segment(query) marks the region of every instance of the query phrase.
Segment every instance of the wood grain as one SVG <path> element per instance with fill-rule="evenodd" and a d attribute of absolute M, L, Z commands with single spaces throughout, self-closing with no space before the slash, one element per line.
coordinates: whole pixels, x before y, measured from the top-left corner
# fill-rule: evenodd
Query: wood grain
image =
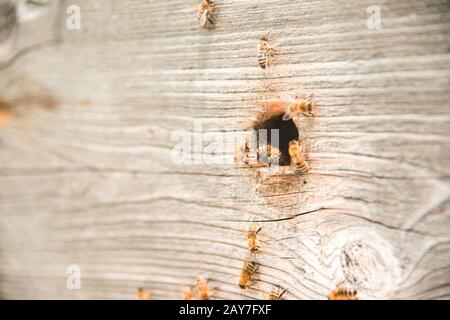
<path fill-rule="evenodd" d="M 198 0 L 51 1 L 40 15 L 18 24 L 10 51 L 0 56 L 0 94 L 5 101 L 14 102 L 11 119 L 0 126 L 0 298 L 134 299 L 138 287 L 149 288 L 153 299 L 180 299 L 185 285 L 193 285 L 198 274 L 209 277 L 214 299 L 262 299 L 274 284 L 288 289 L 286 299 L 323 299 L 342 280 L 351 279 L 361 298 L 408 299 L 450 299 L 450 137 L 450 51 L 450 10 L 447 0 L 381 0 L 381 30 L 367 30 L 367 8 L 373 1 L 217 0 L 214 29 L 200 29 L 197 16 Z M 311 172 L 305 176 L 294 175 L 288 166 L 274 173 L 266 169 L 236 167 L 232 163 L 220 165 L 194 164 L 176 165 L 171 161 L 172 133 L 177 130 L 194 131 L 194 120 L 202 120 L 205 132 L 241 131 L 263 106 L 284 96 L 312 93 L 317 97 L 318 112 L 312 122 L 296 123 L 308 143 Z M 253 222 L 261 226 L 262 253 L 259 259 L 261 265 L 251 288 L 242 291 L 237 285 L 243 257 L 248 253 L 244 233 Z M 256 44 L 269 30 L 279 52 L 267 72 L 259 68 L 256 58 Z M 67 5 L 79 4 L 82 15 L 82 30 L 68 30 L 65 25 Z M 81 290 L 66 289 L 68 265 L 81 266 Z M 44 96 L 51 100 L 25 98 Z"/>

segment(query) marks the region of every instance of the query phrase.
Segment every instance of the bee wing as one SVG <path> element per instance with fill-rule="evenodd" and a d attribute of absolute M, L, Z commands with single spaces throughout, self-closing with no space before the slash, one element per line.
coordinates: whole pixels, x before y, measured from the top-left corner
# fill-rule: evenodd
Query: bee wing
<path fill-rule="evenodd" d="M 284 296 L 282 295 L 285 295 L 288 290 L 289 289 L 280 289 L 279 299 L 280 299 Z"/>
<path fill-rule="evenodd" d="M 209 11 L 205 10 L 204 11 L 200 18 L 200 24 L 202 27 L 206 26 L 207 22 L 208 22 L 208 16 L 207 18 L 208 12 Z"/>

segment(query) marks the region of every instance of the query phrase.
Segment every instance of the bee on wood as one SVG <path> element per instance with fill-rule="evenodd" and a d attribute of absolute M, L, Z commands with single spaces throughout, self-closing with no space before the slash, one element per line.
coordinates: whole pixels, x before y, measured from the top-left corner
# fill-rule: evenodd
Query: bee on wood
<path fill-rule="evenodd" d="M 246 234 L 247 244 L 248 244 L 248 248 L 252 254 L 258 253 L 260 250 L 260 245 L 257 235 L 261 230 L 262 229 L 261 227 L 257 228 L 255 226 L 251 226 L 248 230 Z"/>
<path fill-rule="evenodd" d="M 137 289 L 136 298 L 136 300 L 150 300 L 151 298 L 151 297 L 149 290 L 141 287 Z"/>
<path fill-rule="evenodd" d="M 198 12 L 198 16 L 200 20 L 200 26 L 204 28 L 208 27 L 210 23 L 214 25 L 214 23 L 211 18 L 213 10 L 214 10 L 214 4 L 213 0 L 202 0 L 202 2 L 199 7 Z"/>
<path fill-rule="evenodd" d="M 202 276 L 198 276 L 197 279 L 197 286 L 196 284 L 198 298 L 201 300 L 209 300 L 211 297 L 211 293 L 208 285 L 208 281 L 203 277 Z"/>
<path fill-rule="evenodd" d="M 202 1 L 199 7 L 198 12 L 198 17 L 200 18 L 204 12 L 206 10 L 210 12 L 212 12 L 214 8 L 214 4 L 213 0 L 202 0 Z"/>
<path fill-rule="evenodd" d="M 304 174 L 308 172 L 309 170 L 309 166 L 306 160 L 306 158 L 302 148 L 300 144 L 297 140 L 293 140 L 289 142 L 289 146 L 288 151 L 291 158 L 291 163 Z"/>
<path fill-rule="evenodd" d="M 310 117 L 313 116 L 313 109 L 315 105 L 315 100 L 313 94 L 311 94 L 308 98 L 300 100 L 299 102 L 296 102 L 291 105 L 288 108 L 282 118 L 282 119 L 286 121 L 294 118 L 301 115 L 306 117 Z"/>
<path fill-rule="evenodd" d="M 287 289 L 283 289 L 279 287 L 274 287 L 270 292 L 268 295 L 268 300 L 281 300 L 283 296 L 287 291 Z"/>
<path fill-rule="evenodd" d="M 193 299 L 192 288 L 190 286 L 186 286 L 185 288 L 184 286 L 183 293 L 183 300 L 191 300 Z"/>
<path fill-rule="evenodd" d="M 263 144 L 265 145 L 260 145 L 258 148 L 258 158 L 259 162 L 270 167 L 273 166 L 277 166 L 280 162 L 282 155 L 281 151 L 277 148 L 269 144 Z"/>
<path fill-rule="evenodd" d="M 248 288 L 250 282 L 253 276 L 257 270 L 258 268 L 258 264 L 254 257 L 245 256 L 244 262 L 239 281 L 239 288 L 244 289 Z"/>
<path fill-rule="evenodd" d="M 263 69 L 265 69 L 270 66 L 270 60 L 274 54 L 276 52 L 275 51 L 270 45 L 269 33 L 261 38 L 257 46 L 257 58 L 259 66 Z"/>
<path fill-rule="evenodd" d="M 337 286 L 337 288 L 331 291 L 328 296 L 328 300 L 358 300 L 357 295 L 357 291 L 354 289 L 348 286 L 344 283 L 342 283 Z"/>
<path fill-rule="evenodd" d="M 237 147 L 234 153 L 234 160 L 236 165 L 243 163 L 248 166 L 257 166 L 257 152 L 252 152 L 251 143 L 250 139 L 246 139 L 244 143 L 238 148 Z"/>

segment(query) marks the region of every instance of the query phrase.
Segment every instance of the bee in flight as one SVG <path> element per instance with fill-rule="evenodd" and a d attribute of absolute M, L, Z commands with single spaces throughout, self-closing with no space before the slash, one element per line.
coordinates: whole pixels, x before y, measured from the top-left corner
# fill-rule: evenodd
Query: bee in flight
<path fill-rule="evenodd" d="M 292 119 L 301 115 L 306 117 L 310 117 L 313 116 L 313 111 L 315 104 L 315 99 L 313 94 L 310 95 L 310 96 L 297 102 L 295 102 L 288 107 L 285 113 L 282 118 L 285 121 Z"/>
<path fill-rule="evenodd" d="M 289 142 L 289 146 L 288 151 L 291 158 L 291 163 L 304 174 L 308 172 L 309 170 L 309 166 L 304 152 L 303 149 L 298 140 L 293 140 Z"/>
<path fill-rule="evenodd" d="M 136 296 L 136 300 L 150 300 L 151 298 L 150 291 L 144 288 L 141 287 L 137 289 Z"/>
<path fill-rule="evenodd" d="M 268 300 L 281 300 L 283 296 L 287 291 L 287 289 L 283 289 L 279 287 L 274 287 L 270 292 L 268 295 Z"/>
<path fill-rule="evenodd" d="M 266 35 L 261 38 L 257 46 L 257 58 L 259 66 L 263 69 L 265 69 L 270 66 L 270 60 L 276 51 L 276 50 L 271 47 L 270 42 L 269 36 L 270 32 Z"/>
<path fill-rule="evenodd" d="M 246 234 L 247 244 L 248 244 L 248 248 L 252 254 L 258 253 L 260 250 L 260 246 L 259 241 L 257 237 L 257 235 L 261 230 L 262 229 L 261 227 L 257 228 L 255 226 L 251 226 L 248 230 Z"/>
<path fill-rule="evenodd" d="M 209 24 L 214 24 L 214 23 L 211 18 L 213 10 L 214 10 L 214 4 L 213 0 L 202 0 L 198 10 L 198 17 L 200 20 L 200 26 L 204 28 L 208 28 Z"/>
<path fill-rule="evenodd" d="M 253 257 L 246 256 L 244 260 L 244 262 L 239 281 L 239 286 L 241 289 L 245 289 L 249 287 L 249 284 L 253 276 L 257 270 L 258 268 L 258 264 L 255 258 Z"/>
<path fill-rule="evenodd" d="M 201 300 L 210 300 L 211 296 L 211 292 L 208 285 L 208 281 L 203 277 L 202 276 L 198 276 L 197 279 L 197 286 L 196 284 L 198 297 Z"/>
<path fill-rule="evenodd" d="M 357 291 L 344 283 L 342 283 L 337 286 L 337 288 L 331 291 L 328 296 L 328 300 L 358 300 L 357 293 Z"/>

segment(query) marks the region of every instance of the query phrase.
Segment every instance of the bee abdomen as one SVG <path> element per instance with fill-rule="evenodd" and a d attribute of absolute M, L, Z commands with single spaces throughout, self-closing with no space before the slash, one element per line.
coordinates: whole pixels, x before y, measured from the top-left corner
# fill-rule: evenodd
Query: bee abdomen
<path fill-rule="evenodd" d="M 266 69 L 268 65 L 268 57 L 267 53 L 260 51 L 257 56 L 258 62 L 260 66 L 262 69 Z"/>
<path fill-rule="evenodd" d="M 299 167 L 303 173 L 307 173 L 309 170 L 309 166 L 307 162 L 306 161 L 302 161 L 302 163 L 301 161 Z"/>
<path fill-rule="evenodd" d="M 305 174 L 306 172 L 307 174 L 309 170 L 309 166 L 308 164 L 305 160 L 302 160 L 298 161 L 294 161 L 296 167 L 301 170 L 301 172 Z"/>

